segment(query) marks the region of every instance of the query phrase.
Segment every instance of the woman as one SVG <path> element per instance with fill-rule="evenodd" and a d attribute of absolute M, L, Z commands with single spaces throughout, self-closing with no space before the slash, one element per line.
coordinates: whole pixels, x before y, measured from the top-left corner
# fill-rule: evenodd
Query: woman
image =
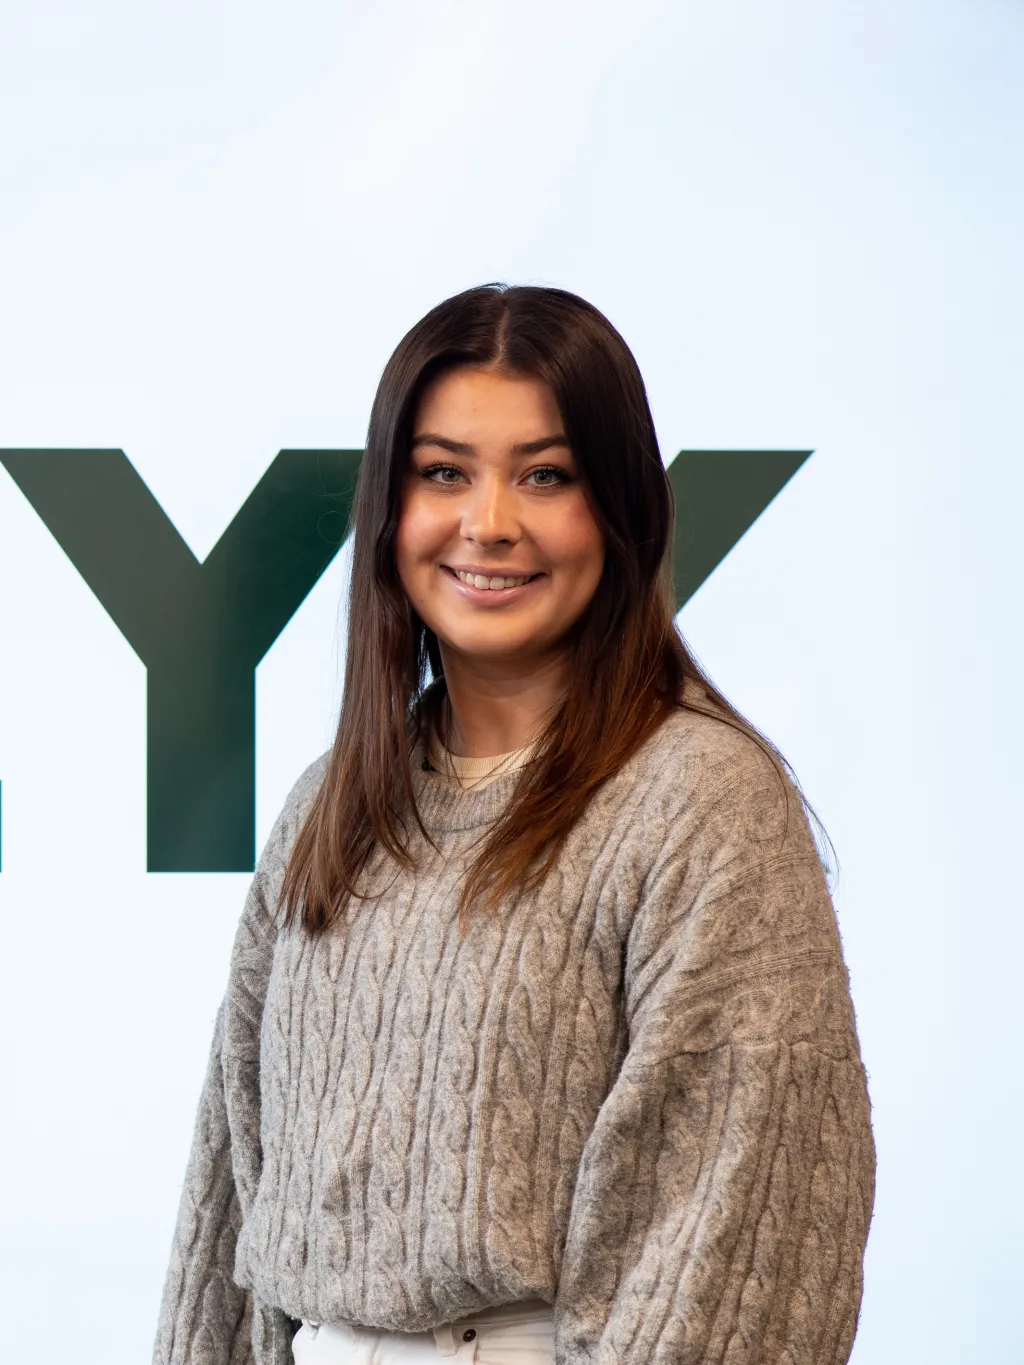
<path fill-rule="evenodd" d="M 453 1355 L 485 1365 L 513 1362 L 846 1362 L 855 1332 L 875 1173 L 868 1098 L 835 916 L 803 801 L 780 756 L 708 682 L 676 633 L 669 585 L 672 500 L 640 374 L 622 338 L 595 308 L 563 290 L 483 286 L 439 304 L 406 335 L 387 365 L 375 400 L 358 484 L 344 703 L 334 746 L 299 778 L 265 846 L 240 920 L 202 1097 L 163 1300 L 155 1358 L 160 1365 L 406 1362 Z"/>

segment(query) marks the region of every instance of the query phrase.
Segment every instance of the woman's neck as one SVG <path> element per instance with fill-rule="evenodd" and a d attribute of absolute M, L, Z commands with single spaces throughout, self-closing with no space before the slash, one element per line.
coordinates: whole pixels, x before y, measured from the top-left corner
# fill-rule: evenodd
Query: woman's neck
<path fill-rule="evenodd" d="M 564 657 L 557 657 L 521 672 L 488 661 L 482 662 L 451 655 L 442 644 L 441 649 L 448 699 L 442 709 L 440 723 L 441 734 L 450 752 L 464 757 L 483 758 L 504 754 L 527 745 L 537 738 L 564 694 L 566 666 Z"/>

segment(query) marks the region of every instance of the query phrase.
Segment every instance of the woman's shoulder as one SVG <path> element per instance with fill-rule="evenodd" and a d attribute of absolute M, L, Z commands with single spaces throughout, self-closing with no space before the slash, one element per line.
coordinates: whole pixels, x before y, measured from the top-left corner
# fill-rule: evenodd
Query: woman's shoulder
<path fill-rule="evenodd" d="M 630 781 L 648 781 L 653 788 L 685 789 L 689 797 L 739 783 L 758 786 L 785 775 L 782 764 L 763 740 L 720 709 L 701 689 L 688 687 L 684 703 L 670 712 L 626 766 Z"/>
<path fill-rule="evenodd" d="M 330 747 L 316 758 L 304 768 L 294 782 L 284 804 L 283 811 L 302 822 L 323 782 L 332 751 Z"/>
<path fill-rule="evenodd" d="M 687 704 L 670 712 L 654 732 L 609 783 L 608 802 L 618 810 L 605 816 L 620 828 L 632 823 L 648 844 L 660 848 L 696 840 L 719 840 L 742 828 L 750 839 L 779 841 L 790 849 L 798 843 L 805 852 L 813 845 L 800 792 L 783 759 L 764 740 L 731 717 L 726 717 L 694 689 L 686 697 Z"/>
<path fill-rule="evenodd" d="M 282 873 L 290 855 L 292 847 L 322 785 L 331 753 L 328 749 L 304 768 L 293 783 L 278 814 L 265 845 L 260 860 L 260 868 L 266 876 L 273 866 Z"/>

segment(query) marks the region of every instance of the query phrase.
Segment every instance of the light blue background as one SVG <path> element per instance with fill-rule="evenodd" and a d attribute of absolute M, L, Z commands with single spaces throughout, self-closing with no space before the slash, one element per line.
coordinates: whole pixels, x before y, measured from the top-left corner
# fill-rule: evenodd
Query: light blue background
<path fill-rule="evenodd" d="M 281 446 L 361 446 L 378 373 L 403 331 L 441 297 L 486 279 L 559 284 L 589 297 L 621 329 L 643 368 L 666 459 L 684 448 L 811 448 L 817 452 L 681 615 L 682 628 L 713 677 L 787 754 L 836 844 L 842 870 L 836 898 L 873 1097 L 880 1170 L 855 1365 L 1010 1365 L 1023 1359 L 1021 889 L 1020 590 L 1024 9 L 1010 0 L 813 2 L 521 0 L 367 4 L 0 0 L 0 445 L 122 446 L 201 558 Z M 148 1359 L 198 1090 L 247 877 L 144 874 L 144 669 L 11 481 L 0 472 L 0 769 L 4 799 L 0 1020 L 6 1099 L 0 1142 L 0 1294 L 8 1359 L 126 1365 Z M 330 740 L 339 699 L 343 553 L 258 670 L 258 839 L 262 841 L 292 779 Z"/>

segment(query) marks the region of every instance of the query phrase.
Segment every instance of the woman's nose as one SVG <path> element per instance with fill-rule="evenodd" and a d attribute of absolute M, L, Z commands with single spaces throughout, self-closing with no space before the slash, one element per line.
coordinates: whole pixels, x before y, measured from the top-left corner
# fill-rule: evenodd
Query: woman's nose
<path fill-rule="evenodd" d="M 464 537 L 481 544 L 490 544 L 517 540 L 519 535 L 518 519 L 516 514 L 514 493 L 500 479 L 486 478 L 478 481 L 474 486 L 463 510 L 462 533 Z"/>

